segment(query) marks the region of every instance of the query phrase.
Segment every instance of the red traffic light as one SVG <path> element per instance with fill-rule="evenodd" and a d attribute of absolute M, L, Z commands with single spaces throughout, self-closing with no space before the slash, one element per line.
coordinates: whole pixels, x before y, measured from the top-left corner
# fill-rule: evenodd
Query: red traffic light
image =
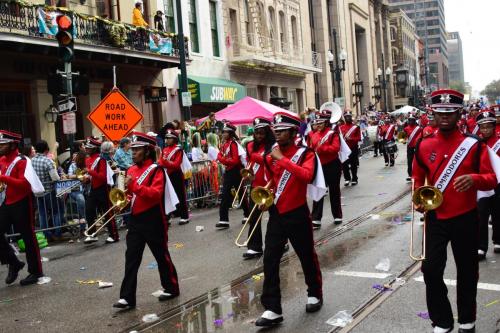
<path fill-rule="evenodd" d="M 70 28 L 72 24 L 72 19 L 65 15 L 61 15 L 57 17 L 56 21 L 58 26 L 60 30 L 66 30 Z"/>

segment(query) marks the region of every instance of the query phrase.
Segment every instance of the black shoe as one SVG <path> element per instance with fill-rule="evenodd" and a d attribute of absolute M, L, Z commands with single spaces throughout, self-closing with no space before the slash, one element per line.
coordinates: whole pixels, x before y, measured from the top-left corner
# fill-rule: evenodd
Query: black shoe
<path fill-rule="evenodd" d="M 169 293 L 165 291 L 164 290 L 164 294 L 160 295 L 158 298 L 159 301 L 161 302 L 169 300 L 179 296 L 179 293 Z"/>
<path fill-rule="evenodd" d="M 343 221 L 342 218 L 334 218 L 334 223 L 335 225 L 339 225 L 342 224 Z"/>
<path fill-rule="evenodd" d="M 270 327 L 278 324 L 284 321 L 282 316 L 275 319 L 268 319 L 260 317 L 260 318 L 256 320 L 255 325 L 259 327 Z"/>
<path fill-rule="evenodd" d="M 19 271 L 23 269 L 25 265 L 25 263 L 20 261 L 18 263 L 9 265 L 8 275 L 7 276 L 5 280 L 5 283 L 8 284 L 12 284 L 17 279 Z"/>
<path fill-rule="evenodd" d="M 392 163 L 391 162 L 390 167 L 394 167 L 394 165 L 396 164 Z"/>
<path fill-rule="evenodd" d="M 319 311 L 322 308 L 323 302 L 321 299 L 318 303 L 312 304 L 306 304 L 306 311 L 307 313 L 311 313 Z"/>
<path fill-rule="evenodd" d="M 256 258 L 261 257 L 263 253 L 261 252 L 259 252 L 253 253 L 246 252 L 242 255 L 245 260 L 248 260 Z"/>
<path fill-rule="evenodd" d="M 459 328 L 458 333 L 475 333 L 475 327 L 474 327 L 470 329 L 465 329 Z"/>
<path fill-rule="evenodd" d="M 353 180 L 351 183 L 351 186 L 355 186 L 359 183 L 358 182 L 357 180 Z"/>
<path fill-rule="evenodd" d="M 376 155 L 375 153 L 373 157 L 378 157 L 377 153 Z"/>
<path fill-rule="evenodd" d="M 122 300 L 121 298 L 118 302 L 114 303 L 113 306 L 114 308 L 123 309 L 130 309 L 135 308 L 135 304 L 128 304 L 130 303 L 125 304 L 121 302 Z M 126 302 L 125 300 L 122 301 L 125 301 Z"/>
<path fill-rule="evenodd" d="M 494 251 L 493 249 L 494 253 L 500 253 L 500 246 L 498 244 L 494 244 Z"/>
<path fill-rule="evenodd" d="M 313 230 L 317 230 L 321 228 L 321 221 L 312 221 L 312 226 Z"/>
<path fill-rule="evenodd" d="M 21 286 L 25 286 L 37 283 L 39 278 L 43 276 L 42 274 L 29 274 L 28 276 L 20 281 L 20 284 Z"/>
<path fill-rule="evenodd" d="M 247 216 L 246 218 L 245 216 L 242 220 L 242 225 L 244 225 L 248 220 Z"/>
<path fill-rule="evenodd" d="M 486 259 L 486 251 L 480 250 L 478 250 L 478 261 L 482 261 Z"/>
<path fill-rule="evenodd" d="M 386 167 L 389 166 L 389 163 L 386 162 L 385 165 Z"/>
<path fill-rule="evenodd" d="M 180 219 L 179 223 L 178 224 L 180 225 L 184 225 L 189 223 L 191 221 L 188 219 Z"/>
<path fill-rule="evenodd" d="M 230 227 L 229 222 L 225 222 L 221 221 L 223 222 L 218 222 L 215 226 L 216 228 L 221 229 L 226 229 Z"/>

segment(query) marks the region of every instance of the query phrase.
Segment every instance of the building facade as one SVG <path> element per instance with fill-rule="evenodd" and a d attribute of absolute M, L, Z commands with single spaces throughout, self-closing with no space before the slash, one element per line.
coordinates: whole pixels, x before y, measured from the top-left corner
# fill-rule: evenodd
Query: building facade
<path fill-rule="evenodd" d="M 447 45 L 449 57 L 449 74 L 450 82 L 464 83 L 464 67 L 463 54 L 462 41 L 459 32 L 449 32 L 448 34 Z"/>
<path fill-rule="evenodd" d="M 247 95 L 261 100 L 289 108 L 292 112 L 301 112 L 306 107 L 314 103 L 314 91 L 312 83 L 312 74 L 322 72 L 322 55 L 312 51 L 310 46 L 309 13 L 307 1 L 301 0 L 223 0 L 225 45 L 227 50 L 229 74 L 231 80 L 245 86 Z"/>
<path fill-rule="evenodd" d="M 388 6 L 386 0 L 360 0 L 356 1 L 334 0 L 308 0 L 311 14 L 310 20 L 312 39 L 312 49 L 319 53 L 324 54 L 331 52 L 331 61 L 324 60 L 325 71 L 314 75 L 314 80 L 316 105 L 335 98 L 345 109 L 352 109 L 355 113 L 359 113 L 371 104 L 376 104 L 379 109 L 390 110 L 394 108 L 393 97 L 393 78 L 392 73 L 384 78 L 378 76 L 379 69 L 385 74 L 387 68 L 392 68 Z M 376 100 L 374 86 L 386 82 L 384 97 Z M 356 84 L 362 87 L 361 94 L 355 95 Z M 345 66 L 341 69 L 343 56 L 345 56 Z"/>
<path fill-rule="evenodd" d="M 444 5 L 444 0 L 423 0 L 419 1 L 411 0 L 389 0 L 390 6 L 394 8 L 402 9 L 414 22 L 416 26 L 418 36 L 423 39 L 426 50 L 426 59 L 428 70 L 426 74 L 428 83 L 432 90 L 449 86 L 449 72 L 447 42 L 447 37 L 445 24 Z"/>

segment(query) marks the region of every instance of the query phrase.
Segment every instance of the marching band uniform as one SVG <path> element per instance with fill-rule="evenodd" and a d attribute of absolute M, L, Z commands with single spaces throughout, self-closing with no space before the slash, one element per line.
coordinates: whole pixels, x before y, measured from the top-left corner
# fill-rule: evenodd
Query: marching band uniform
<path fill-rule="evenodd" d="M 230 124 L 226 124 L 222 131 L 229 133 L 231 136 L 222 146 L 217 157 L 218 161 L 225 166 L 225 171 L 223 181 L 223 185 L 219 210 L 219 215 L 220 219 L 215 228 L 224 229 L 229 228 L 229 218 L 228 214 L 232 199 L 231 190 L 233 187 L 237 189 L 241 181 L 241 176 L 240 171 L 245 166 L 240 157 L 244 154 L 244 149 L 235 141 L 235 135 L 236 127 Z M 241 202 L 244 213 L 244 221 L 245 223 L 249 213 L 248 206 L 248 201 L 244 200 Z M 242 193 L 236 193 L 236 195 L 241 197 Z M 245 190 L 243 186 L 241 190 Z"/>
<path fill-rule="evenodd" d="M 378 157 L 379 153 L 381 156 L 383 153 L 383 139 L 381 135 L 382 129 L 382 128 L 384 125 L 384 124 L 383 120 L 379 120 L 377 125 L 376 134 L 375 136 L 376 140 L 374 143 L 374 157 Z"/>
<path fill-rule="evenodd" d="M 159 159 L 158 164 L 166 169 L 179 201 L 177 212 L 179 213 L 180 217 L 179 225 L 181 225 L 189 223 L 189 216 L 187 200 L 185 188 L 185 181 L 183 172 L 181 166 L 185 158 L 185 154 L 181 147 L 177 145 L 178 141 L 178 134 L 172 129 L 166 131 L 165 138 L 171 138 L 176 139 L 176 144 L 167 146 L 163 149 L 161 159 Z"/>
<path fill-rule="evenodd" d="M 321 168 L 316 155 L 313 151 L 305 147 L 299 147 L 292 142 L 293 143 L 279 148 L 284 157 L 279 160 L 274 159 L 268 154 L 265 164 L 271 174 L 274 197 L 274 203 L 269 210 L 270 215 L 265 239 L 264 262 L 264 281 L 261 302 L 266 311 L 262 315 L 256 322 L 256 326 L 271 326 L 283 321 L 279 273 L 280 263 L 285 243 L 289 239 L 297 254 L 301 263 L 306 283 L 308 287 L 308 302 L 306 306 L 306 312 L 316 312 L 322 307 L 322 277 L 317 255 L 314 247 L 313 232 L 310 214 L 306 199 L 307 186 L 314 178 L 323 176 L 315 170 Z M 274 131 L 296 130 L 300 124 L 300 119 L 283 114 L 277 114 L 274 119 Z M 326 190 L 319 194 L 324 195 Z"/>
<path fill-rule="evenodd" d="M 479 105 L 475 104 L 473 104 L 470 108 L 469 119 L 467 119 L 467 132 L 474 135 L 478 135 L 479 133 L 479 126 L 476 122 L 476 112 L 480 110 L 481 109 Z"/>
<path fill-rule="evenodd" d="M 351 150 L 351 153 L 347 161 L 342 164 L 345 182 L 345 186 L 354 185 L 358 185 L 358 178 L 357 173 L 359 165 L 359 148 L 358 144 L 361 140 L 361 132 L 360 128 L 352 123 L 352 116 L 351 112 L 345 112 L 344 117 L 346 123 L 339 126 L 341 132 L 347 144 Z"/>
<path fill-rule="evenodd" d="M 383 151 L 385 166 L 393 167 L 395 163 L 395 152 L 388 151 L 387 147 L 389 143 L 395 143 L 395 139 L 396 125 L 394 125 L 392 119 L 386 119 L 385 125 L 382 128 L 381 134 L 383 138 Z"/>
<path fill-rule="evenodd" d="M 329 193 L 331 209 L 335 224 L 340 224 L 342 221 L 341 197 L 340 182 L 342 171 L 342 164 L 339 159 L 340 143 L 339 133 L 331 129 L 327 124 L 322 131 L 316 130 L 308 135 L 308 147 L 316 153 L 320 159 L 326 183 L 329 188 Z M 313 228 L 317 229 L 321 227 L 321 221 L 323 213 L 323 207 L 324 197 L 317 201 L 313 201 L 312 218 Z M 324 122 L 328 124 L 331 117 L 331 112 L 323 112 L 315 122 Z"/>
<path fill-rule="evenodd" d="M 435 210 L 429 212 L 426 231 L 426 248 L 427 258 L 423 261 L 422 268 L 426 289 L 428 311 L 433 324 L 435 332 L 451 332 L 453 328 L 453 315 L 450 303 L 447 297 L 447 289 L 443 280 L 447 254 L 447 243 L 451 242 L 457 269 L 457 288 L 459 333 L 474 332 L 476 316 L 476 300 L 478 277 L 477 241 L 478 237 L 478 219 L 476 197 L 476 190 L 492 190 L 497 182 L 491 166 L 486 147 L 475 138 L 463 134 L 456 128 L 450 131 L 440 130 L 436 133 L 425 138 L 418 144 L 413 165 L 413 176 L 415 188 L 422 186 L 427 182 L 435 187 L 443 193 L 443 204 Z M 442 90 L 431 93 L 434 112 L 457 112 L 462 107 L 463 95 L 453 90 Z M 454 186 L 454 180 L 463 175 L 470 175 L 474 185 L 467 191 L 458 192 Z"/>
<path fill-rule="evenodd" d="M 248 143 L 247 148 L 246 146 L 249 165 L 253 172 L 254 176 L 253 180 L 251 184 L 251 190 L 259 186 L 264 187 L 268 183 L 270 176 L 264 165 L 264 156 L 266 152 L 266 147 L 274 143 L 274 135 L 272 142 L 262 142 L 256 150 L 255 147 L 256 144 L 255 140 Z M 262 227 L 261 229 L 261 223 L 255 230 L 248 243 L 248 251 L 242 255 L 246 259 L 250 259 L 261 256 L 263 252 Z M 269 128 L 270 131 L 271 122 L 263 118 L 255 118 L 253 122 L 254 131 L 260 128 Z M 256 223 L 259 214 L 256 212 L 250 217 L 248 233 L 248 237 L 249 237 Z M 250 201 L 249 212 L 253 209 L 255 204 L 251 199 Z"/>
<path fill-rule="evenodd" d="M 112 207 L 109 197 L 110 186 L 114 185 L 112 177 L 113 173 L 105 159 L 100 157 L 98 150 L 102 143 L 94 137 L 90 137 L 86 139 L 85 148 L 91 151 L 85 161 L 87 171 L 90 178 L 90 189 L 85 203 L 86 215 L 86 219 L 91 227 L 97 216 L 97 211 L 102 214 Z M 113 243 L 119 241 L 119 236 L 114 217 L 107 225 L 109 235 L 105 243 Z M 96 242 L 99 238 L 88 236 L 83 243 L 89 243 Z M 88 234 L 92 234 L 94 227 L 88 229 Z"/>
<path fill-rule="evenodd" d="M 36 283 L 39 277 L 43 276 L 39 247 L 34 231 L 35 217 L 33 203 L 33 192 L 38 193 L 45 191 L 30 162 L 26 157 L 20 156 L 17 146 L 22 140 L 21 134 L 0 130 L 0 144 L 16 144 L 16 149 L 11 147 L 0 155 L 0 182 L 7 187 L 0 194 L 0 264 L 10 266 L 5 283 L 11 284 L 17 279 L 19 271 L 26 265 L 15 256 L 13 248 L 9 245 L 5 236 L 13 225 L 15 231 L 20 233 L 26 247 L 26 258 L 28 262 L 28 276 L 20 282 L 22 286 Z"/>
<path fill-rule="evenodd" d="M 483 192 L 479 191 L 478 196 L 479 226 L 479 240 L 478 259 L 483 261 L 486 257 L 486 253 L 488 249 L 489 240 L 488 239 L 488 223 L 491 215 L 492 227 L 492 237 L 495 253 L 500 253 L 500 198 L 499 193 L 495 193 L 495 191 Z M 500 157 L 500 137 L 496 135 L 494 131 L 490 137 L 484 137 L 482 132 L 480 131 L 483 139 L 487 146 Z M 476 119 L 478 125 L 489 124 L 495 125 L 496 121 L 494 112 L 489 111 L 485 111 L 480 113 L 479 113 Z"/>
<path fill-rule="evenodd" d="M 127 248 L 125 256 L 125 273 L 120 292 L 120 300 L 112 306 L 121 309 L 135 307 L 136 303 L 137 275 L 142 259 L 145 246 L 147 244 L 157 263 L 163 292 L 159 297 L 160 302 L 179 296 L 179 286 L 177 273 L 168 250 L 168 228 L 167 215 L 175 210 L 178 200 L 165 170 L 153 162 L 154 155 L 145 158 L 142 163 L 132 165 L 127 171 L 127 177 L 130 181 L 127 186 L 127 192 L 132 195 L 130 206 L 131 213 L 126 240 Z M 134 132 L 131 149 L 143 147 L 152 151 L 156 145 L 156 138 L 142 133 Z"/>
<path fill-rule="evenodd" d="M 496 127 L 495 131 L 497 136 L 500 136 L 500 105 L 493 105 L 492 107 L 491 105 L 491 110 L 495 113 L 496 121 Z"/>
<path fill-rule="evenodd" d="M 408 125 L 403 129 L 406 134 L 407 140 L 407 163 L 408 165 L 407 170 L 408 176 L 407 181 L 411 181 L 412 171 L 412 166 L 415 150 L 416 145 L 422 134 L 422 128 L 416 124 L 415 117 L 410 115 Z"/>

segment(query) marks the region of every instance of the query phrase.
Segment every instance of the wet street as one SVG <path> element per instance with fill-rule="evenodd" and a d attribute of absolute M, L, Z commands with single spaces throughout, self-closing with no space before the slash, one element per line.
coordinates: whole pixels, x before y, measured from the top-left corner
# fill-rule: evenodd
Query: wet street
<path fill-rule="evenodd" d="M 2 332 L 190 332 L 257 332 L 254 322 L 263 311 L 259 299 L 263 284 L 262 260 L 242 260 L 243 249 L 236 248 L 234 241 L 241 227 L 242 210 L 230 212 L 231 229 L 218 231 L 214 226 L 218 219 L 218 210 L 193 210 L 191 224 L 180 226 L 174 220 L 169 233 L 169 248 L 180 279 L 181 296 L 162 304 L 151 294 L 161 288 L 155 262 L 149 250 L 145 252 L 138 279 L 137 309 L 120 313 L 111 306 L 117 300 L 124 267 L 125 231 L 120 235 L 122 239 L 118 244 L 104 245 L 103 235 L 98 243 L 86 247 L 82 242 L 58 244 L 42 250 L 45 274 L 52 279 L 48 284 L 22 287 L 17 284 L 7 287 L 2 283 L 7 271 L 4 265 L 0 269 L 0 326 Z M 374 158 L 368 153 L 361 157 L 360 182 L 356 187 L 342 188 L 344 224 L 334 226 L 329 205 L 326 201 L 322 228 L 314 234 L 323 277 L 324 306 L 321 311 L 311 314 L 305 312 L 307 293 L 300 264 L 292 248 L 283 258 L 281 269 L 281 285 L 284 316 L 283 324 L 274 328 L 274 332 L 431 332 L 425 300 L 425 288 L 419 268 L 408 256 L 411 214 L 410 207 L 410 185 L 406 183 L 406 155 L 401 153 L 394 168 L 384 167 L 383 157 Z M 477 332 L 500 332 L 500 256 L 490 252 L 480 266 Z M 452 303 L 456 315 L 455 270 L 451 252 L 449 252 L 446 277 Z M 112 287 L 99 290 L 97 280 L 114 283 Z M 204 231 L 196 232 L 196 226 L 204 226 Z M 421 226 L 414 228 L 420 233 Z"/>

